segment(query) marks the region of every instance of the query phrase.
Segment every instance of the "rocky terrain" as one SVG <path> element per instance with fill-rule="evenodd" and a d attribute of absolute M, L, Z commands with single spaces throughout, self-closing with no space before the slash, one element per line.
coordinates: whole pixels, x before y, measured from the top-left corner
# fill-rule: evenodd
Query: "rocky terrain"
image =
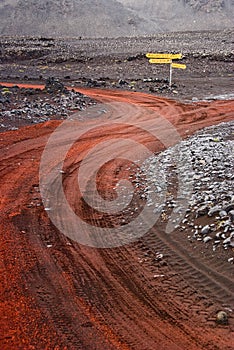
<path fill-rule="evenodd" d="M 1 285 L 0 348 L 6 350 L 18 349 L 155 350 L 159 345 L 166 350 L 233 350 L 234 328 L 233 249 L 233 119 L 234 115 L 233 84 L 233 30 L 173 33 L 137 38 L 101 39 L 56 39 L 49 37 L 1 37 L 0 75 L 0 184 L 1 188 L 0 205 L 0 240 L 2 264 Z M 182 52 L 186 70 L 173 70 L 173 85 L 169 87 L 167 66 L 151 66 L 145 56 L 149 52 Z M 126 203 L 126 181 L 130 186 L 132 199 Z M 139 171 L 139 157 L 143 158 L 142 172 Z M 155 193 L 159 201 L 153 201 Z"/>
<path fill-rule="evenodd" d="M 155 35 L 151 37 L 108 39 L 64 39 L 55 40 L 51 38 L 21 38 L 1 37 L 0 42 L 1 49 L 0 60 L 0 77 L 2 81 L 27 81 L 43 83 L 49 77 L 59 78 L 64 84 L 88 87 L 127 89 L 134 91 L 143 91 L 183 99 L 198 99 L 230 94 L 234 91 L 233 75 L 234 65 L 233 30 L 202 32 L 190 32 Z M 173 70 L 172 90 L 168 90 L 169 69 L 168 65 L 151 65 L 145 56 L 146 52 L 179 52 L 183 53 L 183 59 L 179 62 L 188 65 L 186 70 Z"/>
<path fill-rule="evenodd" d="M 16 130 L 21 127 L 56 119 L 62 120 L 66 119 L 71 115 L 80 110 L 84 110 L 89 106 L 94 105 L 95 101 L 86 96 L 83 95 L 78 92 L 67 90 L 61 82 L 56 86 L 49 81 L 47 81 L 43 90 L 26 88 L 21 89 L 17 86 L 11 88 L 5 87 L 0 85 L 0 131 Z"/>
<path fill-rule="evenodd" d="M 73 87 L 83 95 L 67 95 L 69 104 L 75 99 L 88 95 L 102 104 L 94 110 L 92 120 L 72 118 L 65 124 L 65 132 L 60 132 L 61 120 L 52 120 L 5 132 L 0 134 L 1 209 L 0 236 L 3 258 L 1 324 L 2 336 L 0 342 L 3 349 L 25 348 L 44 349 L 62 349 L 66 348 L 116 350 L 155 350 L 160 342 L 164 349 L 190 349 L 195 350 L 214 349 L 231 350 L 233 346 L 234 319 L 233 314 L 233 292 L 232 199 L 229 195 L 232 177 L 230 147 L 232 124 L 205 130 L 190 139 L 188 135 L 203 127 L 233 120 L 233 100 L 184 103 L 155 95 L 119 89 L 115 90 Z M 166 131 L 157 124 L 157 116 L 162 115 L 185 141 L 181 145 L 183 152 L 191 151 L 195 191 L 183 222 L 169 234 L 165 232 L 172 208 L 176 210 L 174 197 L 179 190 L 174 186 L 179 173 L 174 172 L 175 182 L 169 170 L 165 207 L 155 225 L 142 236 L 137 239 L 134 234 L 148 225 L 148 218 L 144 217 L 131 233 L 135 239 L 127 244 L 106 248 L 84 245 L 78 240 L 90 238 L 96 242 L 97 236 L 93 236 L 91 228 L 95 230 L 104 228 L 111 237 L 113 228 L 120 228 L 120 233 L 137 216 L 141 214 L 142 205 L 150 205 L 154 217 L 154 203 L 150 203 L 150 191 L 146 192 L 147 202 L 142 198 L 132 161 L 139 158 L 138 148 L 122 142 L 123 138 L 130 142 L 130 136 L 139 144 L 151 149 L 157 156 L 165 147 L 147 131 L 156 126 L 157 136 L 162 136 Z M 95 158 L 107 156 L 107 161 L 99 168 L 96 183 L 98 191 L 108 206 L 116 194 L 116 184 L 123 180 L 130 182 L 136 198 L 123 210 L 111 215 L 93 208 L 84 202 L 84 195 L 90 204 L 96 200 L 92 189 L 93 163 L 85 174 L 88 183 L 81 193 L 77 185 L 81 164 L 89 164 L 86 154 L 98 147 Z M 86 225 L 81 230 L 72 216 L 66 216 L 67 202 Z M 42 161 L 42 153 L 47 161 L 44 168 L 46 173 L 52 169 L 52 176 L 45 176 L 46 183 L 41 183 L 39 176 Z M 113 149 L 108 149 L 106 141 L 120 141 L 113 157 Z M 48 145 L 55 131 L 59 132 L 57 142 L 49 149 Z M 166 167 L 171 165 L 166 153 L 160 153 Z M 63 158 L 63 148 L 72 143 L 75 137 L 76 141 Z M 68 236 L 68 228 L 75 224 L 75 236 Z M 66 201 L 61 196 L 59 178 L 66 194 Z M 59 221 L 59 226 L 53 225 L 53 212 Z M 190 178 L 189 170 L 183 169 L 183 176 Z M 150 178 L 153 182 L 157 173 L 157 167 Z M 166 130 L 167 141 L 174 138 Z M 46 94 L 52 104 L 55 96 Z M 143 126 L 145 130 L 136 128 L 136 123 Z M 225 163 L 219 161 L 220 156 L 225 156 Z M 206 169 L 209 174 L 202 176 Z M 125 157 L 130 154 L 130 161 Z"/>
<path fill-rule="evenodd" d="M 83 38 L 114 37 L 144 35 L 148 34 L 153 35 L 159 32 L 195 30 L 204 30 L 232 28 L 233 24 L 234 5 L 233 0 L 201 0 L 197 1 L 175 0 L 160 1 L 148 0 L 98 0 L 100 1 L 93 0 L 79 1 L 75 0 L 57 1 L 49 1 L 43 0 L 39 2 L 32 0 L 28 1 L 16 0 L 0 0 L 0 35 L 37 35 L 55 37 L 81 37 Z"/>
<path fill-rule="evenodd" d="M 209 245 L 209 248 L 215 252 L 217 250 L 216 254 L 220 259 L 220 249 L 230 249 L 230 253 L 226 258 L 230 263 L 234 262 L 233 250 L 234 246 L 234 201 L 233 186 L 234 176 L 232 170 L 234 165 L 233 148 L 234 122 L 230 122 L 206 128 L 178 144 L 174 147 L 170 148 L 163 152 L 158 156 L 149 158 L 142 169 L 144 176 L 147 180 L 148 186 L 146 190 L 146 195 L 150 195 L 154 190 L 161 192 L 169 186 L 169 193 L 167 199 L 161 203 L 152 203 L 155 207 L 155 212 L 162 212 L 162 218 L 170 216 L 172 210 L 176 213 L 173 223 L 181 232 L 185 232 L 191 243 L 196 245 L 197 240 Z M 178 184 L 176 178 L 181 179 L 179 194 L 177 190 Z M 180 221 L 180 212 L 185 217 Z M 202 249 L 198 244 L 197 249 Z"/>

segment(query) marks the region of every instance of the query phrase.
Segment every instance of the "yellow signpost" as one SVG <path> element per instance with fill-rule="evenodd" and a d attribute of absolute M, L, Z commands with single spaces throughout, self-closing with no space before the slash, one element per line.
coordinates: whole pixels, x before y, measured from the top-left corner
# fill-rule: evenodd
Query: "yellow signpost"
<path fill-rule="evenodd" d="M 186 69 L 186 65 L 184 64 L 172 63 L 172 68 L 182 69 Z"/>
<path fill-rule="evenodd" d="M 182 58 L 182 54 L 181 53 L 179 54 L 170 54 L 154 53 L 147 53 L 146 56 L 148 58 L 154 58 L 169 59 L 180 59 Z"/>
<path fill-rule="evenodd" d="M 151 59 L 150 58 L 149 63 L 154 64 L 168 64 L 172 63 L 172 60 L 170 59 Z"/>
<path fill-rule="evenodd" d="M 177 54 L 173 54 L 155 53 L 147 53 L 146 56 L 149 60 L 149 63 L 154 64 L 170 64 L 170 72 L 169 85 L 171 88 L 172 82 L 172 68 L 182 69 L 186 69 L 186 65 L 184 64 L 174 63 L 172 60 L 182 59 L 182 55 L 181 53 Z"/>

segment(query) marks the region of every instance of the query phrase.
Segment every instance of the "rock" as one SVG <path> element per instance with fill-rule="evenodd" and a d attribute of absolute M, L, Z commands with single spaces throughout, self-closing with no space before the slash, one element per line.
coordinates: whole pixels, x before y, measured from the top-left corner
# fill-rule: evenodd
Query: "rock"
<path fill-rule="evenodd" d="M 223 210 L 222 209 L 219 213 L 220 218 L 223 218 L 227 216 L 227 212 Z"/>
<path fill-rule="evenodd" d="M 218 213 L 219 213 L 219 212 L 221 209 L 221 207 L 217 205 L 218 206 L 215 206 L 211 208 L 210 209 L 208 213 L 208 216 L 212 216 Z"/>
<path fill-rule="evenodd" d="M 230 236 L 230 242 L 229 244 L 233 249 L 234 245 L 234 232 L 232 232 Z"/>
<path fill-rule="evenodd" d="M 153 79 L 151 78 L 144 78 L 143 80 L 144 84 L 146 82 L 153 82 Z"/>
<path fill-rule="evenodd" d="M 155 89 L 155 88 L 151 86 L 149 89 L 149 91 L 153 93 L 157 91 L 157 89 Z"/>
<path fill-rule="evenodd" d="M 118 82 L 119 85 L 128 85 L 128 82 L 124 80 L 120 79 Z"/>
<path fill-rule="evenodd" d="M 164 257 L 162 253 L 157 252 L 156 254 L 155 261 L 161 261 L 163 258 Z"/>
<path fill-rule="evenodd" d="M 20 122 L 22 126 L 31 124 L 32 123 L 40 123 L 52 119 L 65 119 L 76 110 L 82 110 L 86 108 L 86 106 L 97 103 L 88 97 L 75 91 L 65 90 L 63 92 L 59 91 L 49 96 L 46 92 L 46 90 L 42 91 L 41 90 L 37 91 L 32 89 L 20 89 L 12 88 L 13 94 L 10 101 L 15 108 L 14 110 L 11 105 L 9 107 L 7 104 L 1 105 L 0 117 L 0 121 L 7 121 L 7 125 L 1 124 L 2 129 L 8 130 L 12 130 L 11 124 Z M 5 96 L 1 101 L 7 102 Z M 2 96 L 0 91 L 0 103 Z M 37 97 L 31 97 L 32 93 Z"/>
<path fill-rule="evenodd" d="M 219 311 L 216 316 L 216 322 L 219 324 L 226 325 L 228 322 L 228 317 L 227 313 L 223 311 Z"/>
<path fill-rule="evenodd" d="M 231 221 L 234 222 L 234 210 L 230 210 L 228 213 L 228 217 L 229 216 Z"/>
<path fill-rule="evenodd" d="M 45 209 L 44 207 L 45 211 L 51 211 L 53 209 L 49 207 L 45 207 Z"/>
<path fill-rule="evenodd" d="M 0 94 L 0 103 L 4 104 L 7 100 L 6 100 L 5 96 L 4 98 L 2 94 Z"/>
<path fill-rule="evenodd" d="M 231 241 L 231 238 L 230 237 L 226 238 L 223 242 L 223 246 L 224 245 L 228 244 L 229 245 Z"/>
<path fill-rule="evenodd" d="M 181 208 L 180 201 L 187 199 L 188 206 L 189 210 L 181 218 L 180 222 L 176 221 L 176 228 L 180 231 L 191 229 L 193 238 L 201 241 L 204 243 L 209 242 L 212 238 L 213 247 L 220 244 L 220 249 L 227 249 L 234 246 L 233 238 L 229 237 L 234 228 L 233 221 L 234 215 L 233 202 L 234 204 L 233 185 L 234 175 L 231 170 L 233 161 L 232 135 L 234 132 L 234 121 L 203 129 L 191 137 L 180 142 L 176 147 L 172 147 L 149 159 L 148 164 L 145 168 L 147 181 L 148 180 L 155 185 L 148 190 L 158 188 L 163 181 L 163 176 L 167 177 L 167 183 L 170 187 L 170 196 L 167 196 L 164 206 L 165 216 L 175 205 L 174 214 L 184 212 L 177 208 Z M 180 161 L 180 173 L 183 174 L 183 191 L 180 195 L 176 196 L 177 191 L 176 180 L 174 184 L 170 179 L 178 178 L 178 173 L 177 162 Z M 186 185 L 191 182 L 191 192 L 186 193 Z M 159 84 L 156 88 L 159 90 Z M 164 187 L 162 193 L 165 193 Z"/>
<path fill-rule="evenodd" d="M 229 211 L 234 210 L 234 203 L 230 203 L 224 207 L 223 210 L 225 210 L 228 214 Z"/>
<path fill-rule="evenodd" d="M 208 209 L 207 205 L 202 205 L 204 206 L 199 207 L 196 212 L 197 213 L 197 217 L 202 216 L 206 214 L 207 214 L 208 210 Z"/>
<path fill-rule="evenodd" d="M 50 93 L 54 93 L 60 91 L 58 92 L 62 92 L 66 89 L 65 88 L 64 84 L 59 81 L 60 80 L 53 78 L 55 77 L 50 77 L 46 80 L 45 89 L 46 91 Z"/>
<path fill-rule="evenodd" d="M 212 241 L 212 237 L 208 236 L 206 237 L 204 237 L 203 242 L 206 243 L 210 241 L 211 239 Z"/>
<path fill-rule="evenodd" d="M 210 227 L 211 226 L 208 225 L 204 226 L 201 230 L 201 234 L 204 235 L 208 234 L 210 231 Z"/>

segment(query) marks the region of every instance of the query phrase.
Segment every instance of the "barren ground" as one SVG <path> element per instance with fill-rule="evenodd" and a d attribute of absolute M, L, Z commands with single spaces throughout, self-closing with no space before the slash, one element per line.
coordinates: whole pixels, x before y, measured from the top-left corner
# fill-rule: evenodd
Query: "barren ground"
<path fill-rule="evenodd" d="M 231 249 L 215 254 L 201 243 L 191 244 L 177 229 L 170 235 L 165 234 L 165 218 L 161 218 L 143 237 L 129 244 L 115 248 L 92 248 L 72 240 L 58 230 L 51 222 L 43 205 L 39 187 L 39 170 L 42 153 L 53 131 L 62 123 L 57 119 L 0 134 L 1 236 L 2 271 L 1 344 L 1 349 L 132 349 L 140 350 L 173 349 L 192 349 L 229 350 L 233 349 L 234 315 L 233 265 L 227 262 Z M 153 82 L 148 80 L 153 78 L 166 79 L 166 71 L 148 65 L 142 52 L 162 50 L 167 43 L 166 51 L 176 50 L 182 45 L 181 40 L 175 41 L 175 36 L 152 39 L 132 40 L 127 39 L 111 40 L 70 40 L 66 42 L 52 42 L 52 52 L 29 59 L 28 54 L 23 58 L 24 46 L 10 39 L 2 39 L 1 81 L 15 84 L 22 83 L 43 86 L 44 78 L 52 75 L 61 79 L 68 85 L 107 106 L 114 101 L 119 103 L 113 117 L 130 118 L 131 122 L 143 122 L 146 127 L 155 123 L 155 113 L 161 115 L 172 124 L 183 138 L 206 126 L 233 119 L 234 103 L 232 99 L 226 100 L 191 102 L 192 96 L 200 99 L 212 95 L 230 95 L 233 91 L 233 53 L 231 49 L 231 33 L 217 33 L 195 34 L 192 41 L 189 33 L 184 34 L 183 41 L 185 58 L 183 62 L 189 66 L 188 70 L 175 72 L 175 85 L 170 91 L 165 81 Z M 104 114 L 93 120 L 77 120 L 77 127 L 81 130 L 90 124 L 94 129 L 78 141 L 67 155 L 63 170 L 63 182 L 68 200 L 74 210 L 86 223 L 110 229 L 114 226 L 121 226 L 120 218 L 105 215 L 84 205 L 83 196 L 76 184 L 80 165 L 87 152 L 103 141 L 130 137 L 155 152 L 161 151 L 164 147 L 159 141 L 124 124 L 104 126 L 102 130 L 94 125 L 106 121 Z M 107 164 L 99 170 L 98 191 L 106 198 L 115 196 L 114 186 L 120 178 L 131 179 L 133 174 L 126 165 L 126 160 L 119 158 Z M 52 165 L 57 169 L 60 161 L 59 156 L 62 145 L 68 143 L 75 130 L 71 130 L 71 135 L 64 134 L 57 147 Z M 216 315 L 219 310 L 224 310 L 228 315 L 228 324 L 217 324 Z M 55 191 L 54 198 L 62 213 L 64 209 L 59 194 Z M 92 201 L 93 197 L 88 181 L 86 190 Z M 89 235 L 88 230 L 78 234 L 85 237 Z M 4 51 L 6 46 L 11 47 L 9 55 Z M 123 211 L 121 218 L 131 220 Z M 48 45 L 49 41 L 43 39 L 38 42 Z M 108 154 L 108 150 L 103 146 L 100 151 Z M 131 150 L 119 149 L 120 153 Z M 120 85 L 120 79 L 127 82 Z M 77 61 L 78 52 L 81 59 Z"/>

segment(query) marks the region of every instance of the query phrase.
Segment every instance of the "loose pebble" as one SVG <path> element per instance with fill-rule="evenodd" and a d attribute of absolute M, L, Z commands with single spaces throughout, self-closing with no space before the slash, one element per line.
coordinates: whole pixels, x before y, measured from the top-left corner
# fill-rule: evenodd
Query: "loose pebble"
<path fill-rule="evenodd" d="M 182 141 L 178 144 L 158 154 L 147 159 L 141 168 L 141 171 L 137 174 L 139 183 L 141 178 L 144 178 L 147 184 L 143 195 L 147 198 L 151 206 L 154 206 L 153 212 L 157 214 L 161 212 L 161 218 L 165 221 L 169 221 L 173 212 L 174 215 L 173 220 L 174 228 L 192 242 L 196 240 L 204 243 L 211 242 L 211 246 L 215 252 L 217 247 L 227 250 L 234 247 L 234 197 L 233 188 L 234 174 L 233 170 L 234 166 L 233 140 L 234 136 L 234 121 L 229 122 L 205 128 L 197 132 L 193 136 Z M 156 189 L 161 188 L 160 192 Z"/>
<path fill-rule="evenodd" d="M 216 316 L 216 321 L 219 325 L 220 324 L 224 325 L 228 323 L 228 317 L 227 313 L 223 311 L 219 311 Z"/>

